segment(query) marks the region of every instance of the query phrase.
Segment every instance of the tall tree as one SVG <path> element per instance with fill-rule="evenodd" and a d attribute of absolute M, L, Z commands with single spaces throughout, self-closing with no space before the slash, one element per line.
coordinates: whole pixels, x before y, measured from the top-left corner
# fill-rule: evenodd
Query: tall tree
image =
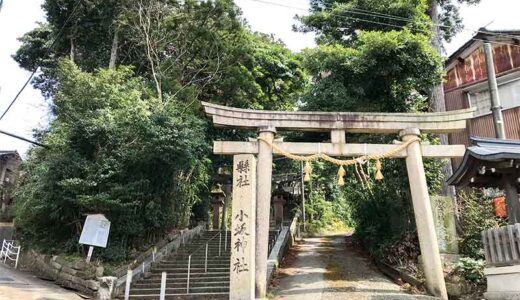
<path fill-rule="evenodd" d="M 207 138 L 218 136 L 215 132 L 207 129 L 198 109 L 198 101 L 203 100 L 246 108 L 273 109 L 291 109 L 307 84 L 307 76 L 297 56 L 271 37 L 251 32 L 241 18 L 239 9 L 229 0 L 199 1 L 151 0 L 147 1 L 103 0 L 46 0 L 44 6 L 48 20 L 21 38 L 22 44 L 14 57 L 22 67 L 32 70 L 39 66 L 42 72 L 32 81 L 52 103 L 53 120 L 48 128 L 39 132 L 38 138 L 49 145 L 50 149 L 33 149 L 25 167 L 25 178 L 18 192 L 19 201 L 17 223 L 24 241 L 51 251 L 77 251 L 77 235 L 80 230 L 82 216 L 87 213 L 105 213 L 113 222 L 110 246 L 102 253 L 104 260 L 128 260 L 130 250 L 144 244 L 172 228 L 187 225 L 195 211 L 192 206 L 206 203 L 209 182 L 210 151 Z"/>
<path fill-rule="evenodd" d="M 431 20 L 432 32 L 431 42 L 432 46 L 439 54 L 443 54 L 443 41 L 449 42 L 453 37 L 457 33 L 463 28 L 462 19 L 459 14 L 459 7 L 453 1 L 447 0 L 429 0 L 428 5 L 428 14 Z M 443 84 L 440 82 L 432 85 L 429 95 L 429 106 L 431 111 L 436 112 L 441 112 L 446 111 L 446 107 Z M 449 187 L 444 179 L 440 193 L 446 196 L 451 195 L 457 216 L 458 218 L 458 205 L 455 196 L 455 192 L 453 187 Z M 449 178 L 453 173 L 451 161 L 447 161 L 444 166 L 443 173 L 445 179 Z M 481 0 L 458 0 L 457 4 L 477 4 Z M 440 143 L 446 145 L 449 143 L 447 135 L 443 134 L 439 136 L 440 138 Z"/>
<path fill-rule="evenodd" d="M 306 75 L 295 56 L 279 42 L 270 37 L 250 32 L 241 18 L 239 9 L 230 0 L 208 1 L 179 1 L 163 0 L 135 1 L 113 0 L 109 1 L 93 0 L 87 2 L 67 0 L 47 0 L 44 6 L 48 16 L 48 23 L 41 25 L 21 38 L 22 46 L 14 57 L 24 68 L 31 69 L 38 65 L 42 67 L 42 74 L 35 79 L 34 84 L 49 98 L 55 91 L 55 81 L 56 57 L 71 57 L 82 70 L 91 71 L 100 67 L 113 66 L 117 63 L 134 66 L 136 73 L 150 79 L 153 83 L 159 98 L 165 95 L 173 95 L 223 103 L 234 106 L 272 109 L 287 108 L 295 103 L 297 96 L 305 87 Z M 55 45 L 50 49 L 51 40 L 57 38 Z M 182 101 L 189 104 L 193 101 Z"/>
<path fill-rule="evenodd" d="M 310 90 L 302 99 L 304 109 L 334 111 L 424 112 L 428 110 L 427 96 L 432 86 L 441 82 L 443 70 L 441 55 L 429 44 L 432 36 L 426 0 L 313 0 L 310 15 L 300 18 L 302 25 L 299 30 L 316 32 L 318 47 L 304 52 L 304 63 L 313 80 Z M 381 257 L 390 244 L 400 241 L 415 229 L 405 165 L 401 160 L 384 161 L 383 173 L 388 174 L 382 182 L 364 184 L 354 175 L 346 177 L 346 187 L 339 190 L 330 183 L 335 181 L 336 172 L 323 183 L 314 183 L 313 189 L 324 190 L 327 199 L 331 201 L 347 201 L 351 206 L 358 236 L 373 255 Z M 440 185 L 440 164 L 433 162 L 426 162 L 428 184 L 432 192 Z M 389 143 L 395 137 L 389 136 L 350 134 L 348 140 L 366 143 L 380 142 Z M 418 251 L 414 251 L 412 259 L 417 259 Z M 347 170 L 347 174 L 355 174 L 355 170 Z M 413 246 L 418 250 L 417 240 Z"/>
<path fill-rule="evenodd" d="M 128 67 L 98 70 L 93 73 L 82 72 L 69 61 L 60 61 L 57 71 L 58 88 L 54 98 L 53 112 L 54 119 L 41 138 L 50 148 L 32 148 L 25 163 L 21 187 L 17 190 L 16 217 L 17 227 L 23 242 L 46 252 L 82 252 L 76 240 L 81 231 L 84 215 L 91 213 L 104 213 L 112 223 L 108 248 L 97 253 L 105 260 L 128 260 L 131 249 L 145 246 L 173 228 L 188 226 L 193 205 L 203 200 L 207 179 L 209 146 L 206 140 L 204 122 L 194 115 L 181 113 L 181 109 L 170 101 L 165 104 L 158 99 L 143 78 L 136 77 Z"/>

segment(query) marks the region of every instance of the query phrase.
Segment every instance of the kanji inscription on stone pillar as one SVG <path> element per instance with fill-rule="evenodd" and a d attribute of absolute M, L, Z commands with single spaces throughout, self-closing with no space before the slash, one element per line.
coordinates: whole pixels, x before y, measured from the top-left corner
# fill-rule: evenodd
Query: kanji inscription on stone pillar
<path fill-rule="evenodd" d="M 233 187 L 232 210 L 231 240 L 230 283 L 230 300 L 255 299 L 255 226 L 256 192 L 256 161 L 254 156 L 249 154 L 234 155 L 233 172 Z"/>

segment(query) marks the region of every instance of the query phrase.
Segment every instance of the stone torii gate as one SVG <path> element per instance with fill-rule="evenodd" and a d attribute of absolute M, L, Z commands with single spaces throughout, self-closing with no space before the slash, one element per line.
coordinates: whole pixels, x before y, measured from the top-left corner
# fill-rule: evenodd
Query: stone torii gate
<path fill-rule="evenodd" d="M 251 200 L 256 222 L 248 223 L 257 228 L 251 229 L 250 246 L 255 249 L 247 249 L 244 253 L 254 253 L 254 262 L 251 257 L 250 266 L 255 266 L 254 278 L 257 298 L 266 298 L 269 219 L 271 188 L 273 148 L 271 143 L 287 152 L 298 155 L 308 155 L 320 153 L 332 156 L 351 157 L 384 153 L 395 149 L 396 145 L 374 144 L 346 144 L 346 133 L 399 134 L 403 142 L 415 139 L 422 133 L 444 134 L 458 131 L 466 128 L 466 120 L 472 118 L 474 109 L 469 109 L 437 113 L 366 113 L 344 112 L 295 112 L 264 111 L 234 108 L 202 102 L 205 113 L 216 127 L 223 127 L 256 130 L 261 141 L 238 142 L 234 141 L 214 141 L 213 149 L 215 154 L 226 155 L 235 155 L 235 168 L 238 163 L 254 162 L 254 158 L 247 160 L 248 156 L 256 155 L 256 183 L 256 201 Z M 425 275 L 427 288 L 432 295 L 447 299 L 446 289 L 426 180 L 422 157 L 443 159 L 464 156 L 465 145 L 423 145 L 413 142 L 404 150 L 394 155 L 395 158 L 405 158 Z M 307 131 L 330 132 L 331 143 L 299 143 L 274 141 L 276 131 Z M 234 281 L 246 280 L 254 277 L 242 276 L 239 271 L 252 271 L 241 265 L 242 269 L 236 269 L 241 262 L 232 254 L 231 268 L 238 274 L 231 276 L 230 299 L 252 299 L 252 292 L 240 294 Z M 243 202 L 235 202 L 235 191 L 233 195 L 233 207 L 235 216 L 235 206 L 242 206 L 245 199 L 242 194 L 251 194 L 251 189 L 246 192 L 237 192 Z M 233 177 L 235 190 L 236 172 L 236 168 Z M 233 247 L 236 240 L 232 240 Z M 238 260 L 234 266 L 234 259 Z"/>

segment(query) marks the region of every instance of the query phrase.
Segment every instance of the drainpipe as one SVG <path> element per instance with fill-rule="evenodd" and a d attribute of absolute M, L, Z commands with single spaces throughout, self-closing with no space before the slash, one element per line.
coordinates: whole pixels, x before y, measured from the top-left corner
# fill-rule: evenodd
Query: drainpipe
<path fill-rule="evenodd" d="M 491 108 L 493 115 L 493 119 L 495 131 L 496 138 L 501 139 L 506 139 L 502 110 L 499 97 L 493 58 L 492 47 L 490 43 L 486 42 L 484 44 L 486 65 L 487 69 L 487 74 L 489 89 L 491 104 Z"/>

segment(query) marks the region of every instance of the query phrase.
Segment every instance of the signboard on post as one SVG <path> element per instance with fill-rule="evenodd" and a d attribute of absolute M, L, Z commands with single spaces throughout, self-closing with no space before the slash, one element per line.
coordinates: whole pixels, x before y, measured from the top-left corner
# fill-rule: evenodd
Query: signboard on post
<path fill-rule="evenodd" d="M 231 240 L 230 283 L 230 300 L 236 300 L 255 299 L 255 238 L 256 192 L 256 161 L 254 156 L 249 154 L 234 155 L 233 170 L 233 187 L 232 210 Z"/>
<path fill-rule="evenodd" d="M 110 228 L 110 221 L 102 214 L 93 214 L 87 216 L 80 238 L 79 243 L 90 246 L 86 261 L 89 262 L 93 251 L 93 246 L 105 248 L 107 244 Z"/>

